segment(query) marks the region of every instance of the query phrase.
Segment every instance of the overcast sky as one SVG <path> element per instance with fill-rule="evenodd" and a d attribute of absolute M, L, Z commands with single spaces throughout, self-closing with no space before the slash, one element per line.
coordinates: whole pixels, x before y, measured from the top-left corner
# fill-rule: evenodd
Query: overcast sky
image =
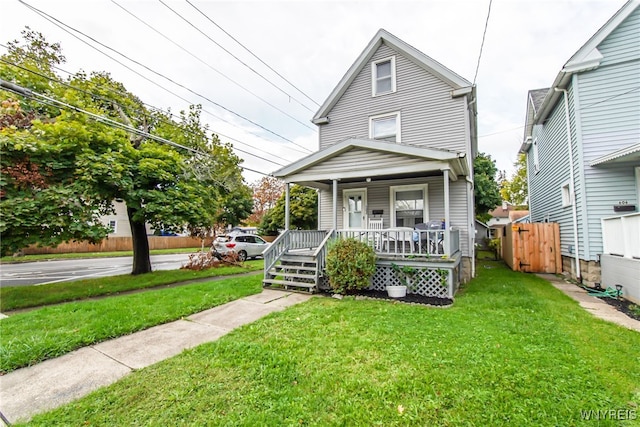
<path fill-rule="evenodd" d="M 203 104 L 203 120 L 226 142 L 261 159 L 237 150 L 247 167 L 267 174 L 317 149 L 318 135 L 310 121 L 318 106 L 323 102 L 380 27 L 385 29 L 472 82 L 474 77 L 490 0 L 449 1 L 322 1 L 308 0 L 286 1 L 220 1 L 126 0 L 100 1 L 24 0 L 29 4 L 74 29 L 65 31 L 16 0 L 0 0 L 0 43 L 20 38 L 25 25 L 44 34 L 49 42 L 60 42 L 68 62 L 60 67 L 67 71 L 107 71 L 146 103 L 177 112 L 192 104 Z M 626 1 L 620 0 L 543 1 L 523 0 L 493 0 L 477 79 L 479 150 L 491 155 L 500 170 L 512 171 L 522 139 L 527 91 L 550 86 L 563 65 Z M 289 85 L 223 32 L 222 28 L 304 93 Z M 97 51 L 101 50 L 141 74 L 137 74 Z M 260 179 L 260 175 L 245 171 L 248 183 Z M 82 36 L 80 32 L 113 49 L 112 51 Z M 113 51 L 121 53 L 147 67 L 139 66 Z M 220 46 L 248 65 L 243 65 Z M 98 50 L 78 40 L 75 34 Z"/>

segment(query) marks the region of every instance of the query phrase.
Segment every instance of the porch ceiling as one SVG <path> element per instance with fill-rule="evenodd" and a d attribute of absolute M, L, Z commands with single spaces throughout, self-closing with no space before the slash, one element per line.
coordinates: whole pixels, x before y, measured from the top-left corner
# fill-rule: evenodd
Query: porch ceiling
<path fill-rule="evenodd" d="M 354 182 L 367 179 L 376 180 L 440 175 L 445 170 L 451 170 L 450 176 L 454 180 L 469 173 L 466 160 L 464 154 L 379 141 L 368 140 L 350 139 L 318 152 L 291 164 L 273 173 L 273 175 L 287 182 L 292 182 L 318 187 L 323 187 L 330 184 L 335 179 L 344 182 Z"/>

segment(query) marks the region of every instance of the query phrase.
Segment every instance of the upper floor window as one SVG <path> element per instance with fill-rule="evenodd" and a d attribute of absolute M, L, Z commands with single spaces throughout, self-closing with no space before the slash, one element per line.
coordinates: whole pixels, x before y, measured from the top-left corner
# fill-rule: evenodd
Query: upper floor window
<path fill-rule="evenodd" d="M 395 64 L 395 57 L 390 57 L 372 63 L 372 96 L 395 92 L 396 91 Z"/>
<path fill-rule="evenodd" d="M 375 139 L 384 140 L 392 142 L 401 142 L 400 133 L 400 112 L 397 112 L 388 114 L 375 116 L 370 117 L 370 138 Z"/>
<path fill-rule="evenodd" d="M 565 182 L 561 187 L 562 206 L 564 207 L 573 205 L 573 196 L 571 187 L 570 182 Z"/>

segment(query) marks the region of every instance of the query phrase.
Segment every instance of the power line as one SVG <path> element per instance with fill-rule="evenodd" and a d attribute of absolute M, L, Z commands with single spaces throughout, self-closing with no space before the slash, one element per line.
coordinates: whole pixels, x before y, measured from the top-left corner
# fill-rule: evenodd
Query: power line
<path fill-rule="evenodd" d="M 492 0 L 489 0 L 489 5 L 483 33 L 478 59 L 475 74 L 474 73 L 473 85 L 475 86 L 476 81 L 479 69 L 482 53 L 484 44 L 490 16 L 492 3 Z"/>
<path fill-rule="evenodd" d="M 84 40 L 66 30 L 63 26 L 68 28 L 80 34 L 96 43 L 157 75 L 197 96 L 202 98 L 214 105 L 276 136 L 311 153 L 312 151 L 281 135 L 222 105 L 205 96 L 200 94 L 185 86 L 141 63 L 102 43 L 88 35 L 68 25 L 48 14 L 28 4 L 22 0 L 18 0 L 19 2 L 71 35 L 99 52 L 132 71 L 132 69 L 109 55 L 96 48 Z M 156 85 L 162 87 L 162 86 L 156 83 L 136 72 L 137 74 Z M 219 117 L 220 120 L 227 121 Z M 183 98 L 171 92 L 176 96 Z"/>
<path fill-rule="evenodd" d="M 292 96 L 269 80 L 260 73 L 250 66 L 243 61 L 231 52 L 220 44 L 214 40 L 204 32 L 172 8 L 166 4 L 163 0 L 158 0 L 159 2 L 175 14 L 193 28 L 199 32 L 213 43 L 223 50 L 247 68 L 260 77 L 272 86 L 284 94 L 304 108 L 313 113 L 314 111 Z"/>
<path fill-rule="evenodd" d="M 586 109 L 605 102 L 630 93 L 640 90 L 640 86 L 636 87 L 622 93 L 617 94 L 606 98 L 587 105 L 580 108 L 582 109 Z"/>
<path fill-rule="evenodd" d="M 78 107 L 20 86 L 0 79 L 0 88 L 15 94 L 31 99 L 42 104 L 58 108 L 62 107 L 87 115 L 91 118 L 106 125 L 132 133 L 149 139 L 194 153 L 194 154 L 212 157 L 210 154 L 182 145 L 170 140 L 149 133 L 101 115 L 96 114 Z M 239 168 L 263 175 L 267 176 L 269 175 L 244 166 L 238 165 Z"/>
<path fill-rule="evenodd" d="M 86 94 L 92 97 L 95 97 L 105 101 L 112 102 L 118 105 L 122 108 L 126 109 L 126 107 L 111 99 L 105 98 L 100 95 L 94 93 L 59 80 L 50 77 L 43 74 L 6 60 L 0 57 L 0 62 L 16 67 L 69 88 Z M 280 166 L 285 166 L 282 163 L 262 157 L 258 155 L 239 148 L 235 146 L 233 148 L 238 151 L 254 157 Z M 239 142 L 266 154 L 288 162 L 289 160 L 283 158 L 261 150 L 254 146 L 242 141 L 222 135 L 229 139 Z M 172 113 L 159 109 L 158 111 L 165 114 L 169 114 L 173 117 L 179 117 Z M 165 120 L 157 119 L 161 122 L 168 124 L 173 124 Z M 122 93 L 107 87 L 108 86 L 99 86 L 110 89 L 122 95 Z M 138 113 L 142 113 L 145 111 L 139 110 L 134 110 Z M 193 134 L 190 130 L 185 129 L 186 132 Z M 221 135 L 220 133 L 213 131 L 214 134 Z"/>
<path fill-rule="evenodd" d="M 317 129 L 312 127 L 296 118 L 260 96 L 231 78 L 202 59 L 152 26 L 142 19 L 118 3 L 114 0 L 110 0 L 116 5 L 132 17 L 183 51 L 198 61 L 229 81 L 274 109 L 305 127 L 313 131 L 317 131 Z"/>
<path fill-rule="evenodd" d="M 188 0 L 185 1 L 190 5 L 197 11 L 201 14 L 214 25 L 222 31 L 239 45 L 269 69 L 295 89 L 312 102 L 319 107 L 321 105 L 309 96 L 307 94 L 269 65 L 248 48 L 229 33 L 207 15 L 198 8 L 192 3 Z"/>

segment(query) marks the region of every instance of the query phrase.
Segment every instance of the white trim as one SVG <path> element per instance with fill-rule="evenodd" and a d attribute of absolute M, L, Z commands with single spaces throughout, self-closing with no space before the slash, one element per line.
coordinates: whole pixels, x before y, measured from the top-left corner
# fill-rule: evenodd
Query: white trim
<path fill-rule="evenodd" d="M 637 195 L 636 206 L 637 211 L 640 211 L 640 166 L 636 167 L 635 168 L 636 188 Z"/>
<path fill-rule="evenodd" d="M 396 92 L 396 73 L 395 56 L 389 57 L 374 61 L 371 63 L 372 89 L 372 97 L 382 96 L 388 94 Z M 390 62 L 390 67 L 391 89 L 387 91 L 381 92 L 377 92 L 378 75 L 377 74 L 378 65 L 385 62 Z"/>
<path fill-rule="evenodd" d="M 599 157 L 593 160 L 588 164 L 591 166 L 596 166 L 605 163 L 620 161 L 631 161 L 633 154 L 637 156 L 640 151 L 640 143 L 637 143 L 612 152 L 605 155 Z"/>
<path fill-rule="evenodd" d="M 373 132 L 373 124 L 376 120 L 394 117 L 396 122 L 395 142 L 401 142 L 401 112 L 399 111 L 394 112 L 372 116 L 369 117 L 369 136 L 371 139 L 378 140 L 386 141 L 385 137 L 375 138 Z M 393 135 L 388 135 L 387 138 Z"/>
<path fill-rule="evenodd" d="M 353 194 L 362 194 L 362 214 L 363 214 L 361 226 L 355 228 L 366 228 L 367 220 L 367 213 L 368 209 L 367 202 L 367 188 L 352 188 L 348 189 L 343 189 L 343 228 L 348 229 L 352 227 L 349 227 L 348 197 Z"/>
<path fill-rule="evenodd" d="M 108 223 L 108 227 L 111 229 L 110 234 L 116 234 L 117 232 L 117 220 L 109 220 Z"/>
<path fill-rule="evenodd" d="M 572 185 L 569 179 L 561 184 L 560 188 L 561 192 L 561 201 L 562 207 L 570 207 L 573 203 L 574 198 L 573 197 L 573 192 Z"/>
<path fill-rule="evenodd" d="M 412 185 L 405 185 L 391 186 L 389 187 L 390 195 L 389 199 L 390 201 L 390 227 L 395 227 L 396 221 L 395 203 L 396 201 L 396 192 L 398 191 L 423 190 L 423 222 L 429 222 L 429 205 L 428 184 L 414 184 Z"/>
<path fill-rule="evenodd" d="M 532 143 L 533 155 L 534 173 L 537 174 L 540 170 L 539 157 L 538 138 L 535 138 Z"/>

